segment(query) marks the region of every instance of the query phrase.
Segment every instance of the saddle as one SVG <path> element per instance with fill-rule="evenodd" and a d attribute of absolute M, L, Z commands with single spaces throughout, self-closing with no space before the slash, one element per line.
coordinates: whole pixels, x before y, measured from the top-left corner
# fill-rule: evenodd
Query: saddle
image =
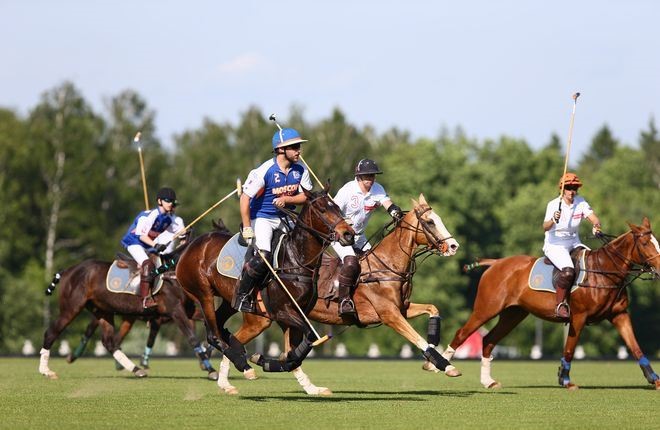
<path fill-rule="evenodd" d="M 551 262 L 547 257 L 541 257 L 536 260 L 530 271 L 528 283 L 529 288 L 536 290 L 556 293 L 554 281 L 560 272 Z M 585 256 L 588 248 L 578 247 L 571 251 L 571 256 L 576 272 L 575 281 L 571 288 L 571 292 L 577 289 L 585 279 L 587 274 L 585 270 Z"/>
<path fill-rule="evenodd" d="M 136 262 L 129 256 L 123 253 L 117 253 L 116 258 L 111 265 L 106 276 L 106 288 L 109 292 L 139 295 L 139 290 L 140 276 L 139 269 Z M 165 273 L 155 278 L 152 293 L 154 295 L 161 289 L 164 279 L 173 279 L 172 274 Z M 156 265 L 160 266 L 160 257 L 153 255 L 149 256 Z"/>

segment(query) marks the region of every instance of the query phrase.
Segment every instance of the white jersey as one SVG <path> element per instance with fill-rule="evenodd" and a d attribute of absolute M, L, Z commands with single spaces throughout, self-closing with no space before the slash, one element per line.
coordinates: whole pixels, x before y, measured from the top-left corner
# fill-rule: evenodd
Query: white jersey
<path fill-rule="evenodd" d="M 561 216 L 559 222 L 551 227 L 545 234 L 544 248 L 547 245 L 560 245 L 570 249 L 573 248 L 581 243 L 578 232 L 579 225 L 582 219 L 589 217 L 593 212 L 589 204 L 581 196 L 575 196 L 573 204 L 567 204 L 564 200 L 561 207 Z M 547 206 L 544 221 L 552 220 L 554 214 L 559 208 L 560 197 L 557 197 L 548 203 Z"/>
<path fill-rule="evenodd" d="M 391 200 L 380 183 L 375 182 L 368 193 L 363 193 L 359 186 L 357 179 L 347 183 L 339 190 L 334 198 L 335 203 L 338 205 L 346 217 L 352 221 L 352 227 L 357 235 L 362 234 L 366 227 L 373 210 L 382 205 L 384 201 Z"/>

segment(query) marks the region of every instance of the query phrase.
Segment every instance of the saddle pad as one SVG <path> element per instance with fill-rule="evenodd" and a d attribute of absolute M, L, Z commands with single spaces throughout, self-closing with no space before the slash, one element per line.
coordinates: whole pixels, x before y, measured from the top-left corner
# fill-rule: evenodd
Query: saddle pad
<path fill-rule="evenodd" d="M 236 233 L 222 248 L 216 262 L 216 266 L 217 270 L 220 274 L 234 279 L 238 279 L 242 270 L 244 260 L 248 247 L 240 245 L 238 241 L 240 233 Z"/>
<path fill-rule="evenodd" d="M 216 262 L 216 266 L 217 270 L 220 274 L 234 279 L 238 279 L 241 273 L 248 247 L 242 246 L 239 242 L 239 233 L 236 233 L 222 248 Z M 272 254 L 277 256 L 284 239 L 285 235 L 282 235 L 277 238 L 277 243 L 271 245 L 275 251 Z M 276 270 L 278 268 L 277 259 L 274 259 L 273 266 Z"/>
<path fill-rule="evenodd" d="M 114 293 L 122 293 L 135 295 L 139 295 L 139 288 L 140 278 L 139 271 L 135 270 L 131 271 L 129 268 L 123 268 L 118 266 L 118 261 L 114 260 L 106 276 L 106 289 Z M 163 282 L 162 276 L 158 276 L 155 281 L 152 294 L 156 294 L 161 289 Z"/>
<path fill-rule="evenodd" d="M 555 269 L 554 265 L 544 263 L 545 258 L 541 257 L 536 260 L 530 272 L 528 285 L 532 289 L 540 291 L 545 291 L 555 293 L 556 291 L 552 281 L 553 270 Z M 585 253 L 583 249 L 578 259 L 578 274 L 576 277 L 574 284 L 571 288 L 571 292 L 577 289 L 586 277 L 587 272 L 584 270 L 585 266 Z"/>

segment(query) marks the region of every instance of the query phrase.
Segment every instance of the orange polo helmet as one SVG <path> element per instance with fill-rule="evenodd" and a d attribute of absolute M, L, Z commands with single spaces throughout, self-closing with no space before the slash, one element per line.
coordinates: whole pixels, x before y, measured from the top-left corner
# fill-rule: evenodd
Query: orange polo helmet
<path fill-rule="evenodd" d="M 562 189 L 562 184 L 563 186 L 574 185 L 580 187 L 583 185 L 579 178 L 576 174 L 571 172 L 566 172 L 563 176 L 559 181 L 558 186 L 559 189 Z"/>

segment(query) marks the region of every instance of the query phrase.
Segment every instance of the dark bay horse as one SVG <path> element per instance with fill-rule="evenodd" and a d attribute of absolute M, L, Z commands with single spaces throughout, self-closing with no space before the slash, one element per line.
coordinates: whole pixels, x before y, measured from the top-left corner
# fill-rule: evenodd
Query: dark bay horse
<path fill-rule="evenodd" d="M 596 250 L 586 252 L 585 258 L 587 277 L 570 296 L 571 313 L 567 337 L 559 370 L 559 385 L 575 390 L 578 386 L 571 383 L 569 374 L 571 363 L 580 333 L 585 325 L 607 320 L 612 323 L 637 361 L 649 383 L 660 389 L 660 380 L 641 350 L 635 337 L 627 308 L 629 301 L 626 287 L 631 283 L 625 279 L 632 273 L 650 273 L 657 279 L 660 272 L 660 245 L 652 233 L 649 220 L 645 217 L 640 226 L 629 224 L 631 230 Z M 477 329 L 498 315 L 498 322 L 483 339 L 481 382 L 485 388 L 498 388 L 502 385 L 492 378 L 490 371 L 491 354 L 497 343 L 524 319 L 530 313 L 550 322 L 562 322 L 554 316 L 555 302 L 554 294 L 531 289 L 528 285 L 529 274 L 536 257 L 519 255 L 495 260 L 479 260 L 479 265 L 490 266 L 483 274 L 480 280 L 472 314 L 463 327 L 459 329 L 443 355 L 450 360 L 454 351 Z M 633 268 L 641 265 L 641 269 Z"/>
<path fill-rule="evenodd" d="M 148 319 L 149 332 L 144 353 L 141 357 L 140 364 L 143 369 L 149 369 L 149 364 L 151 356 L 151 352 L 158 334 L 162 325 L 174 321 L 170 316 L 162 315 L 158 317 Z M 67 362 L 71 364 L 83 355 L 87 345 L 100 323 L 99 319 L 92 314 L 90 322 L 81 338 L 81 342 L 73 350 L 67 357 Z M 218 375 L 217 371 L 212 366 L 210 362 L 210 351 L 201 346 L 194 346 L 194 351 L 199 361 L 200 369 L 207 372 L 208 379 L 217 381 Z M 138 319 L 146 319 L 135 315 L 123 315 L 121 323 L 115 337 L 115 344 L 119 347 Z M 200 321 L 204 319 L 196 305 L 195 310 L 190 319 L 191 326 L 194 331 L 194 321 Z M 189 309 L 192 303 L 191 299 L 185 296 L 184 308 Z M 123 366 L 119 362 L 115 361 L 118 370 L 123 370 Z M 176 282 L 173 272 L 170 279 L 174 282 Z"/>
<path fill-rule="evenodd" d="M 439 342 L 439 311 L 433 304 L 410 303 L 409 299 L 412 292 L 412 278 L 416 269 L 415 258 L 430 252 L 451 256 L 456 254 L 459 244 L 450 234 L 439 217 L 420 194 L 418 201 L 413 200 L 414 207 L 379 243 L 360 257 L 361 275 L 353 296 L 359 320 L 338 316 L 338 302 L 326 300 L 333 280 L 333 273 L 324 273 L 331 270 L 325 263 L 321 268 L 319 278 L 326 281 L 319 288 L 319 297 L 309 315 L 312 320 L 325 324 L 338 325 L 351 325 L 356 324 L 360 327 L 377 324 L 386 324 L 419 348 L 427 359 L 428 366 L 432 369 L 440 368 L 449 376 L 458 376 L 453 367 L 434 348 Z M 244 313 L 242 325 L 235 335 L 241 343 L 246 344 L 270 326 L 272 321 L 261 316 Z M 311 395 L 329 395 L 333 393 L 327 388 L 315 386 L 299 366 L 292 372 L 305 391 Z M 406 319 L 422 315 L 429 314 L 429 340 L 419 335 Z M 236 389 L 228 381 L 229 367 L 225 357 L 221 365 L 218 386 L 229 394 Z M 288 333 L 285 332 L 285 353 L 289 350 Z M 259 361 L 258 355 L 251 360 Z"/>
<path fill-rule="evenodd" d="M 305 313 L 309 312 L 316 300 L 317 294 L 313 281 L 317 273 L 323 252 L 331 242 L 336 241 L 346 245 L 353 244 L 354 231 L 346 222 L 341 211 L 328 196 L 327 187 L 320 192 L 304 191 L 308 199 L 303 205 L 293 228 L 286 238 L 279 255 L 280 276 L 288 291 Z M 227 319 L 236 312 L 231 306 L 237 280 L 220 274 L 216 268 L 216 261 L 222 248 L 232 236 L 227 230 L 207 233 L 196 238 L 181 255 L 176 268 L 176 275 L 183 288 L 199 301 L 205 319 L 208 343 L 224 353 L 239 371 L 254 372 L 247 362 L 244 347 L 224 326 Z M 263 315 L 276 321 L 283 327 L 300 331 L 303 335 L 300 342 L 283 363 L 269 363 L 271 371 L 285 371 L 297 367 L 310 351 L 316 335 L 292 302 L 291 298 L 275 279 L 270 279 L 261 291 L 266 311 L 258 310 Z M 216 311 L 214 304 L 214 295 L 224 299 Z"/>
<path fill-rule="evenodd" d="M 125 315 L 151 319 L 162 317 L 174 320 L 193 349 L 201 347 L 190 321 L 195 309 L 194 303 L 171 276 L 163 276 L 163 284 L 159 292 L 154 297 L 158 305 L 152 309 L 143 309 L 141 296 L 111 292 L 106 287 L 106 277 L 112 263 L 98 260 L 87 260 L 68 268 L 57 274 L 48 290 L 47 295 L 59 284 L 59 317 L 52 321 L 44 335 L 39 368 L 40 373 L 51 379 L 57 379 L 57 374 L 49 368 L 50 349 L 65 328 L 86 308 L 97 318 L 102 329 L 102 343 L 115 359 L 136 376 L 141 377 L 147 376 L 146 372 L 130 360 L 121 350 L 116 340 L 114 320 L 115 314 Z"/>

